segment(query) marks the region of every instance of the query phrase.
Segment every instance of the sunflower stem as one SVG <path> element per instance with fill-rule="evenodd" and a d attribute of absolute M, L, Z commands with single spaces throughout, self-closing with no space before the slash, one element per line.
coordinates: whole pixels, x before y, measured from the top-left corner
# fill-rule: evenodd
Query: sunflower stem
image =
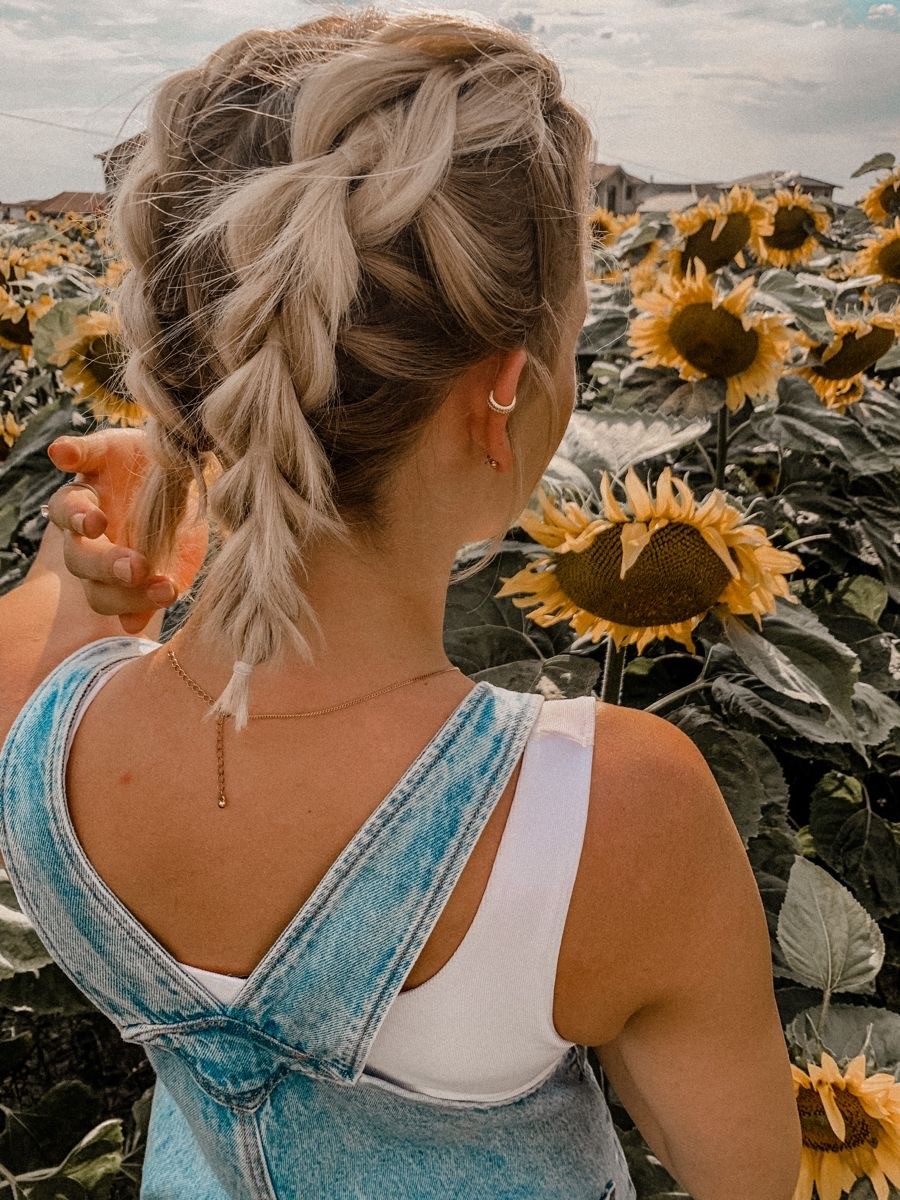
<path fill-rule="evenodd" d="M 665 695 L 655 702 L 645 707 L 645 711 L 650 712 L 655 712 L 666 705 L 704 687 L 711 686 L 714 680 L 708 679 L 699 679 L 684 687 L 676 690 Z"/>
<path fill-rule="evenodd" d="M 826 988 L 823 993 L 823 997 L 818 1032 L 818 1037 L 820 1044 L 820 1052 L 824 1048 L 825 1026 L 827 1016 L 830 1002 L 831 990 Z"/>
<path fill-rule="evenodd" d="M 611 638 L 607 637 L 606 642 L 606 653 L 600 699 L 609 703 L 620 704 L 623 689 L 624 665 L 626 646 L 617 647 Z"/>
<path fill-rule="evenodd" d="M 727 404 L 723 403 L 718 413 L 717 428 L 717 442 L 714 487 L 719 489 L 723 488 L 728 447 L 728 430 L 729 410 Z"/>

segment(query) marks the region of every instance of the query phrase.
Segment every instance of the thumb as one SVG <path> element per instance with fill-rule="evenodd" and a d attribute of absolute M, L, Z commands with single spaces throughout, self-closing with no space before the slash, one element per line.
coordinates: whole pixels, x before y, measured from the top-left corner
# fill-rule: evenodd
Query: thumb
<path fill-rule="evenodd" d="M 69 473 L 79 472 L 82 459 L 81 444 L 87 438 L 62 436 L 54 440 L 47 448 L 47 453 L 53 463 L 59 470 Z"/>

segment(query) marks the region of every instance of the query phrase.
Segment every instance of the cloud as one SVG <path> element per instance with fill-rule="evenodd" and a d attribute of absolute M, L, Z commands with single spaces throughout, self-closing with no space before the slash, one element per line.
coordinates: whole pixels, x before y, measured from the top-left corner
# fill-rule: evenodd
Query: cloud
<path fill-rule="evenodd" d="M 870 181 L 849 179 L 854 169 L 870 155 L 895 148 L 900 89 L 896 67 L 900 38 L 897 5 L 860 0 L 650 0 L 601 6 L 593 0 L 482 0 L 475 9 L 456 0 L 440 0 L 439 7 L 479 19 L 482 15 L 521 30 L 559 59 L 568 91 L 595 128 L 599 156 L 647 177 L 704 180 L 788 167 L 846 186 L 842 199 L 855 199 Z M 109 144 L 109 133 L 139 129 L 148 93 L 169 71 L 198 62 L 220 43 L 250 27 L 284 27 L 321 15 L 333 6 L 297 0 L 223 0 L 108 0 L 63 4 L 55 0 L 0 1 L 0 109 L 26 115 L 55 114 L 49 118 L 98 130 L 97 136 L 50 130 L 1 117 L 5 151 L 0 161 L 0 199 L 33 197 L 68 188 L 101 188 L 101 172 L 91 154 Z M 419 8 L 419 0 L 381 1 L 391 11 Z"/>

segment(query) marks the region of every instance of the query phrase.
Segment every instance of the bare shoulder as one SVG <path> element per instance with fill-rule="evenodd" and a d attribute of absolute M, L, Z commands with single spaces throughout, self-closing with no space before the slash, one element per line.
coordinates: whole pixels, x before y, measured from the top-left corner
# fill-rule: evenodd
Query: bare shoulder
<path fill-rule="evenodd" d="M 636 1011 L 659 998 L 661 990 L 673 985 L 689 957 L 682 954 L 678 931 L 693 927 L 712 894 L 719 894 L 717 905 L 754 903 L 755 883 L 743 845 L 708 763 L 691 739 L 667 719 L 638 709 L 598 702 L 589 808 L 582 852 L 566 923 L 560 955 L 555 1022 L 560 1035 L 582 1044 L 599 1045 L 612 1039 Z"/>

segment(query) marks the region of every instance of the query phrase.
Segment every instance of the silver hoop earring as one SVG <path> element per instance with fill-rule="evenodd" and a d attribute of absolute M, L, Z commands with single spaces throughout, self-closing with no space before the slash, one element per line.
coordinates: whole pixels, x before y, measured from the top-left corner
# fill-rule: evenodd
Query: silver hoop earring
<path fill-rule="evenodd" d="M 494 399 L 493 390 L 490 391 L 488 401 L 488 405 L 493 411 L 505 414 L 511 413 L 515 407 L 517 402 L 517 397 L 515 396 L 509 405 L 504 406 L 497 403 Z"/>

